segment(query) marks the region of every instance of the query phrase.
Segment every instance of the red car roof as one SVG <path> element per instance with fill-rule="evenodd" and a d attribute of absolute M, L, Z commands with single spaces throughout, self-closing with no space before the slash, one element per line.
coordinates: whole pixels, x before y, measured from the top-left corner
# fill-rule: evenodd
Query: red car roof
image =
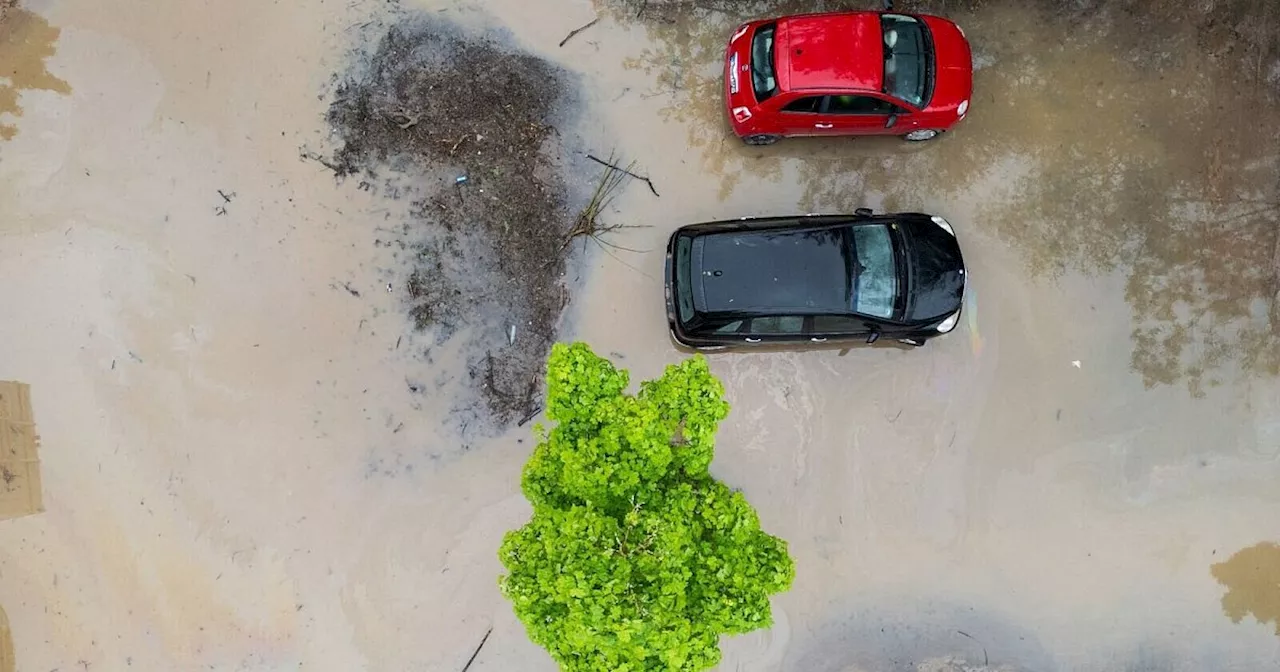
<path fill-rule="evenodd" d="M 779 20 L 775 50 L 780 83 L 784 90 L 821 89 L 858 89 L 879 91 L 883 85 L 883 40 L 878 13 L 873 12 L 803 15 Z"/>

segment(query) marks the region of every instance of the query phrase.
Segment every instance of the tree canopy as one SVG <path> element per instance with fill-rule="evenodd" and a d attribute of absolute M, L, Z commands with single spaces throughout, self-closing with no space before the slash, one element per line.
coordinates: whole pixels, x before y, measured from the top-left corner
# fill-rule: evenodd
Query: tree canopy
<path fill-rule="evenodd" d="M 728 413 L 722 387 L 699 355 L 669 367 L 659 379 L 643 382 L 637 395 L 626 394 L 630 376 L 580 343 L 554 345 L 548 364 L 546 416 L 556 424 L 549 433 L 538 426 L 539 442 L 523 471 L 522 490 L 535 509 L 530 523 L 505 535 L 499 556 L 508 573 L 499 581 L 533 641 L 547 649 L 565 672 L 678 672 L 703 670 L 720 662 L 719 635 L 744 633 L 772 625 L 769 595 L 788 589 L 795 573 L 785 542 L 762 531 L 755 511 L 740 492 L 732 491 L 709 474 L 717 425 Z"/>

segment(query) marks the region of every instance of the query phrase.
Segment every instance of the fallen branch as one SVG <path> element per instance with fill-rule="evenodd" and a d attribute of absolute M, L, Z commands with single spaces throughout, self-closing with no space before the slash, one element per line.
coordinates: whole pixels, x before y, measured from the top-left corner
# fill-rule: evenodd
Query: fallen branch
<path fill-rule="evenodd" d="M 607 243 L 594 236 L 588 239 L 596 243 L 602 251 L 619 263 L 644 276 L 657 281 L 652 275 L 625 261 L 612 252 L 606 247 Z M 637 252 L 641 251 L 628 248 L 622 248 L 614 246 L 618 249 Z"/>
<path fill-rule="evenodd" d="M 490 627 L 473 653 L 467 662 L 461 670 L 461 672 L 466 672 L 471 666 L 492 632 L 492 625 Z"/>
<path fill-rule="evenodd" d="M 485 388 L 493 394 L 506 400 L 511 400 L 515 395 L 507 393 L 499 389 L 496 383 L 492 353 L 486 352 Z"/>
<path fill-rule="evenodd" d="M 578 28 L 573 30 L 559 43 L 559 47 L 562 47 L 574 37 L 585 30 L 596 24 L 600 20 L 597 18 Z"/>
<path fill-rule="evenodd" d="M 404 131 L 418 124 L 421 118 L 421 114 L 413 115 L 403 108 L 401 108 L 394 112 L 386 114 L 387 119 Z"/>
<path fill-rule="evenodd" d="M 629 170 L 598 158 L 588 153 L 586 157 L 595 162 L 625 174 L 631 177 L 645 182 L 656 197 L 660 197 L 653 183 L 649 177 L 639 175 Z"/>
<path fill-rule="evenodd" d="M 339 176 L 344 175 L 345 171 L 339 166 L 329 161 L 320 155 L 309 151 L 300 151 L 299 158 L 314 161 L 329 169 Z"/>
<path fill-rule="evenodd" d="M 981 642 L 971 635 L 963 631 L 956 630 L 957 633 L 975 642 L 982 648 L 984 655 L 984 667 L 989 667 L 989 659 L 986 648 Z"/>
<path fill-rule="evenodd" d="M 527 414 L 518 422 L 517 427 L 522 427 L 535 417 L 542 411 L 542 407 L 535 407 L 532 411 Z"/>
<path fill-rule="evenodd" d="M 611 153 L 609 162 L 602 161 L 594 157 L 590 157 L 603 165 L 605 169 L 587 206 L 583 209 L 573 227 L 569 230 L 561 247 L 561 251 L 579 237 L 583 237 L 595 243 L 607 254 L 624 265 L 648 277 L 652 277 L 621 259 L 608 248 L 638 253 L 645 251 L 619 245 L 603 239 L 603 234 L 609 233 L 628 228 L 640 228 L 636 225 L 602 224 L 599 220 L 600 215 L 611 202 L 624 177 L 635 173 L 611 163 L 614 157 Z"/>
<path fill-rule="evenodd" d="M 449 156 L 453 156 L 460 146 L 468 139 L 469 135 L 464 135 L 456 142 L 452 146 L 449 151 Z"/>
<path fill-rule="evenodd" d="M 611 163 L 594 159 L 606 167 L 588 203 L 579 214 L 574 226 L 567 234 L 561 249 L 566 248 L 576 237 L 585 236 L 598 240 L 599 235 L 621 228 L 621 225 L 602 225 L 599 220 L 600 215 L 612 201 L 621 184 L 626 171 Z"/>

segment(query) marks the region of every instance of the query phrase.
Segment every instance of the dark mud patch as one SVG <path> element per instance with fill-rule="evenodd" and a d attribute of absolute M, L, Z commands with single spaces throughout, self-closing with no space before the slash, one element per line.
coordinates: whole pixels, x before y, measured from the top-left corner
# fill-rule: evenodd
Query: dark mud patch
<path fill-rule="evenodd" d="M 392 240 L 378 240 L 381 246 L 398 248 L 407 268 L 400 284 L 407 289 L 406 307 L 415 327 L 439 345 L 449 341 L 466 358 L 468 387 L 481 397 L 454 400 L 463 426 L 500 428 L 535 411 L 543 364 L 568 295 L 562 282 L 570 187 L 553 157 L 567 154 L 557 126 L 567 124 L 579 85 L 560 68 L 511 47 L 505 35 L 469 33 L 434 16 L 399 16 L 339 82 L 328 116 L 340 144 L 326 163 L 339 177 L 359 176 L 362 188 L 381 189 L 386 197 L 412 199 L 411 214 Z"/>

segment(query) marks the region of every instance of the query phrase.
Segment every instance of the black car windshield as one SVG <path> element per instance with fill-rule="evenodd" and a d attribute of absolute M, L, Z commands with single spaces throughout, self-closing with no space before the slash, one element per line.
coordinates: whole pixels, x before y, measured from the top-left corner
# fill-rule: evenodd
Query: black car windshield
<path fill-rule="evenodd" d="M 852 275 L 854 291 L 852 309 L 858 313 L 880 318 L 892 318 L 898 294 L 899 278 L 890 231 L 886 225 L 864 225 L 853 227 L 853 242 L 856 260 Z"/>
<path fill-rule="evenodd" d="M 925 27 L 918 19 L 906 15 L 884 14 L 881 19 L 884 53 L 884 92 L 919 108 L 926 104 L 929 97 L 931 62 L 932 56 Z"/>
<path fill-rule="evenodd" d="M 778 90 L 774 64 L 774 39 L 776 26 L 772 24 L 760 28 L 756 31 L 752 39 L 750 63 L 753 89 L 757 102 L 762 102 L 776 94 Z"/>

